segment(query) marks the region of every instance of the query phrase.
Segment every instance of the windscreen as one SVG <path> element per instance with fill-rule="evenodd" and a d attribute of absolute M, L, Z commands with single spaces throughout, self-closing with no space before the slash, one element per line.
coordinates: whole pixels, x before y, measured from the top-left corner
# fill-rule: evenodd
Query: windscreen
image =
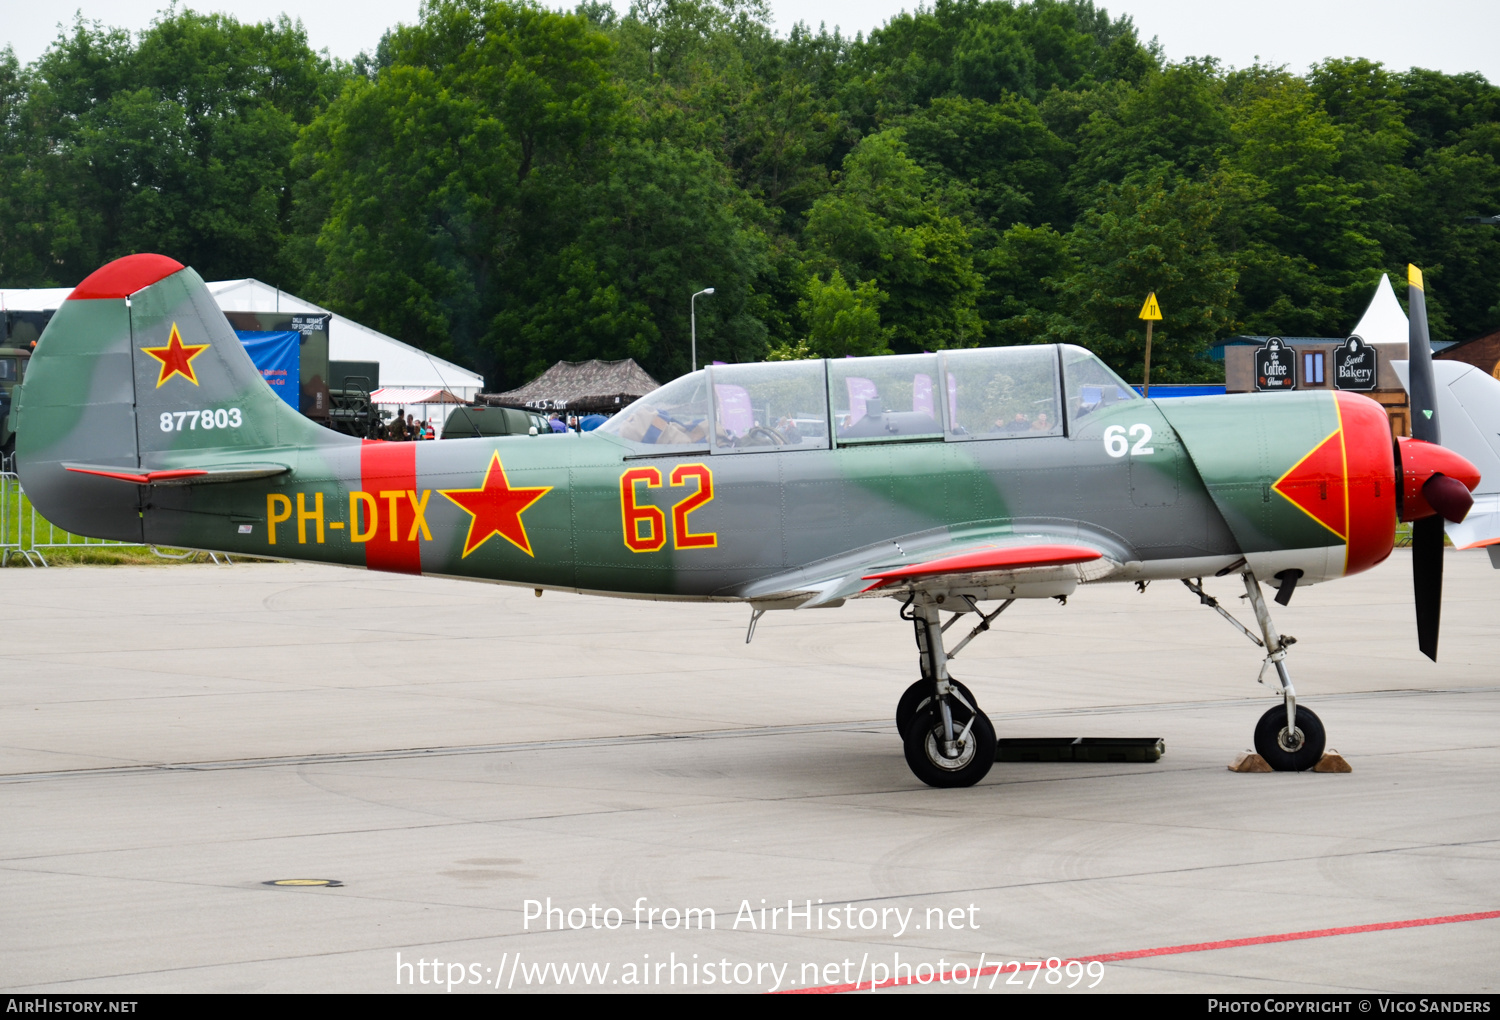
<path fill-rule="evenodd" d="M 1122 402 L 1142 399 L 1131 386 L 1123 381 L 1094 354 L 1080 347 L 1065 344 L 1062 348 L 1066 401 L 1070 419 L 1076 422 L 1101 409 Z"/>
<path fill-rule="evenodd" d="M 599 427 L 597 432 L 615 435 L 636 447 L 667 451 L 679 448 L 689 449 L 706 447 L 709 435 L 709 405 L 707 371 L 700 371 L 679 378 L 638 399 Z"/>

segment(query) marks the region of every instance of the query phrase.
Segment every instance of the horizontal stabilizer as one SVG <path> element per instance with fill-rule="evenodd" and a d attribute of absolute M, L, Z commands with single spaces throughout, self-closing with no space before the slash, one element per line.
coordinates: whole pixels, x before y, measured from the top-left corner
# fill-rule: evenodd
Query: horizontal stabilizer
<path fill-rule="evenodd" d="M 1071 565 L 1102 559 L 1102 554 L 1097 550 L 1079 546 L 1049 545 L 990 547 L 864 576 L 863 580 L 876 582 L 864 590 L 872 590 L 900 581 L 954 574 L 974 574 Z"/>
<path fill-rule="evenodd" d="M 1454 546 L 1460 549 L 1475 548 L 1500 544 L 1500 493 L 1485 493 L 1473 496 L 1474 504 L 1467 517 L 1460 523 L 1445 522 L 1445 529 Z"/>
<path fill-rule="evenodd" d="M 260 463 L 219 466 L 208 468 L 185 468 L 143 471 L 132 471 L 118 467 L 71 464 L 63 464 L 64 469 L 69 472 L 98 476 L 137 485 L 186 485 L 236 482 L 275 476 L 289 471 L 287 465 Z"/>

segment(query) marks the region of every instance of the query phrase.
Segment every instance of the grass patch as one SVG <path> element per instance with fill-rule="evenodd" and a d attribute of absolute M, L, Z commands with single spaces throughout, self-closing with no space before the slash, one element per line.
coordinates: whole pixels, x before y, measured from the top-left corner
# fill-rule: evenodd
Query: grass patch
<path fill-rule="evenodd" d="M 34 534 L 31 523 L 34 511 L 30 502 L 12 481 L 0 486 L 0 543 L 7 543 L 12 547 L 6 550 L 6 567 L 25 567 L 29 562 L 14 547 L 18 541 L 29 546 L 34 537 L 37 542 L 77 543 L 60 546 L 49 546 L 32 551 L 33 556 L 40 554 L 48 566 L 97 565 L 138 565 L 169 566 L 182 564 L 210 562 L 210 554 L 160 546 L 160 556 L 147 545 L 90 542 L 50 525 L 39 514 Z M 234 556 L 234 562 L 274 562 L 260 557 Z"/>
<path fill-rule="evenodd" d="M 209 562 L 209 554 L 164 548 L 162 552 L 172 556 L 186 555 L 184 559 L 166 558 L 155 554 L 149 546 L 121 545 L 78 546 L 37 549 L 34 554 L 41 554 L 49 566 L 102 565 L 141 565 L 164 566 Z M 7 568 L 27 565 L 24 557 L 12 551 L 6 564 Z M 249 558 L 242 560 L 236 556 L 235 562 L 250 562 Z"/>

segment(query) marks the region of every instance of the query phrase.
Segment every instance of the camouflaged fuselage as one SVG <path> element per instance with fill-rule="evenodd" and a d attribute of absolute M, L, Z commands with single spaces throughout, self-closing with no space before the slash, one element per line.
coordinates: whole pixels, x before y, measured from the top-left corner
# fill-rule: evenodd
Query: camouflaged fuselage
<path fill-rule="evenodd" d="M 321 428 L 293 411 L 266 386 L 195 272 L 162 264 L 118 262 L 90 278 L 52 319 L 36 350 L 19 403 L 19 462 L 23 482 L 40 513 L 73 533 L 165 545 L 641 597 L 760 598 L 816 588 L 816 580 L 854 565 L 913 554 L 966 534 L 1055 536 L 1099 549 L 1111 567 L 1089 580 L 1192 576 L 1247 558 L 1261 576 L 1293 567 L 1315 582 L 1369 567 L 1389 553 L 1396 520 L 1390 438 L 1383 410 L 1365 398 L 1330 391 L 1155 401 L 1129 399 L 1064 421 L 1062 434 L 954 442 L 936 438 L 719 455 L 710 449 L 658 452 L 606 433 L 485 438 L 422 443 L 364 443 Z"/>

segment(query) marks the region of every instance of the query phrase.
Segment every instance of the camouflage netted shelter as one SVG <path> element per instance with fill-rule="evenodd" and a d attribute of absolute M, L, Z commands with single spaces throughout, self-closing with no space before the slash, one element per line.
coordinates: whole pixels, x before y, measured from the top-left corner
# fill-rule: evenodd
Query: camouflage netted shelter
<path fill-rule="evenodd" d="M 505 393 L 481 394 L 484 403 L 583 413 L 616 411 L 643 395 L 657 389 L 659 384 L 630 358 L 615 361 L 558 362 L 536 379 L 517 389 Z"/>

